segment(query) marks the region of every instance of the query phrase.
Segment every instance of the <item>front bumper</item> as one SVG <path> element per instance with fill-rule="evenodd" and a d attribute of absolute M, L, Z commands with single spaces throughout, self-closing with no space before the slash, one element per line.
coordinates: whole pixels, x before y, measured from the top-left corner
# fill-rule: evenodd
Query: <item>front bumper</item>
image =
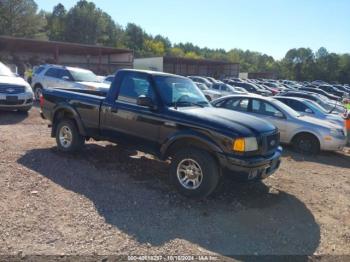
<path fill-rule="evenodd" d="M 30 107 L 33 105 L 33 93 L 29 92 L 24 92 L 26 93 L 16 94 L 5 94 L 1 93 L 0 96 L 0 109 L 18 109 Z"/>
<path fill-rule="evenodd" d="M 343 150 L 343 149 L 347 144 L 347 140 L 346 136 L 342 137 L 332 137 L 332 139 L 330 140 L 323 141 L 323 143 L 321 143 L 321 150 L 328 151 L 339 151 Z"/>
<path fill-rule="evenodd" d="M 274 153 L 270 156 L 266 157 L 262 156 L 250 157 L 239 157 L 231 155 L 219 154 L 218 155 L 219 160 L 224 172 L 234 176 L 240 179 L 249 180 L 264 179 L 271 175 L 279 168 L 281 161 L 280 159 L 282 154 L 282 147 L 278 147 Z"/>

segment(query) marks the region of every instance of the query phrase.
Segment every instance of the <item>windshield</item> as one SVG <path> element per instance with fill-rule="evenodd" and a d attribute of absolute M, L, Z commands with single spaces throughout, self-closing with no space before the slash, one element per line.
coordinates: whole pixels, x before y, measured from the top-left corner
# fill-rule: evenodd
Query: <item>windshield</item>
<path fill-rule="evenodd" d="M 163 101 L 166 106 L 170 107 L 174 106 L 178 107 L 198 105 L 205 106 L 210 106 L 207 100 L 203 94 L 199 89 L 191 80 L 183 78 L 178 77 L 160 76 L 154 76 L 155 82 Z"/>
<path fill-rule="evenodd" d="M 315 111 L 319 111 L 326 114 L 327 112 L 328 114 L 329 110 L 328 111 L 322 106 L 313 101 L 309 100 L 305 100 L 304 102 Z"/>
<path fill-rule="evenodd" d="M 281 109 L 286 112 L 293 117 L 298 117 L 302 114 L 300 114 L 296 111 L 288 106 L 282 102 L 276 99 L 272 99 L 273 103 Z"/>
<path fill-rule="evenodd" d="M 69 71 L 71 74 L 74 80 L 74 81 L 79 82 L 100 82 L 97 77 L 93 72 L 86 70 L 74 70 L 70 69 Z"/>
<path fill-rule="evenodd" d="M 0 61 L 0 76 L 11 76 L 11 77 L 15 76 L 15 74 L 11 72 L 11 70 L 6 66 L 2 63 Z"/>

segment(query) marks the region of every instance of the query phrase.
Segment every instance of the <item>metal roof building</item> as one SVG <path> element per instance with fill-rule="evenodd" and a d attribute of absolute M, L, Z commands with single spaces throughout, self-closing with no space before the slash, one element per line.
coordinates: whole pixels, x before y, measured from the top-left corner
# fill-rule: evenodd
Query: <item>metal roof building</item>
<path fill-rule="evenodd" d="M 232 63 L 224 61 L 213 60 L 205 59 L 195 59 L 165 56 L 163 57 L 139 58 L 134 58 L 134 68 L 139 69 L 151 70 L 164 72 L 187 76 L 192 75 L 209 76 L 217 78 L 232 76 L 233 77 L 238 77 L 239 71 L 239 63 Z"/>
<path fill-rule="evenodd" d="M 114 73 L 117 69 L 124 68 L 132 68 L 133 62 L 133 51 L 128 49 L 120 49 L 95 45 L 91 45 L 63 42 L 38 40 L 12 37 L 6 36 L 0 36 L 0 60 L 7 63 L 17 65 L 21 70 L 21 67 L 31 67 L 35 65 L 49 63 L 80 67 L 90 69 L 97 73 L 102 74 Z"/>

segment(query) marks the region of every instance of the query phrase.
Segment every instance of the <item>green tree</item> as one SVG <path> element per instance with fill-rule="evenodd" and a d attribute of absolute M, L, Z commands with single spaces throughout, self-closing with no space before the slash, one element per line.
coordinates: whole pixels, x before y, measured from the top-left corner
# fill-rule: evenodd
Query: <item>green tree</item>
<path fill-rule="evenodd" d="M 180 48 L 176 47 L 172 47 L 174 48 L 169 49 L 168 53 L 166 53 L 170 56 L 177 57 L 183 57 L 185 56 L 185 52 Z"/>
<path fill-rule="evenodd" d="M 165 48 L 164 43 L 159 41 L 148 39 L 147 38 L 144 42 L 143 54 L 146 56 L 163 56 L 165 53 Z"/>
<path fill-rule="evenodd" d="M 186 55 L 183 57 L 188 58 L 195 59 L 199 59 L 203 58 L 203 57 L 199 55 L 195 52 L 191 51 L 188 52 L 184 54 Z"/>
<path fill-rule="evenodd" d="M 8 35 L 18 37 L 41 38 L 45 37 L 44 32 L 44 27 L 46 23 L 45 17 L 43 12 L 38 13 L 38 7 L 36 3 L 32 0 L 0 0 L 0 34 L 4 35 Z"/>
<path fill-rule="evenodd" d="M 141 27 L 137 25 L 132 23 L 128 23 L 125 30 L 125 45 L 129 48 L 134 50 L 136 56 L 140 56 L 142 54 L 144 46 L 144 42 L 146 38 L 149 38 L 142 28 Z"/>
<path fill-rule="evenodd" d="M 96 7 L 94 3 L 84 0 L 80 0 L 76 5 L 69 10 L 66 17 L 65 38 L 67 41 L 80 43 L 91 44 L 99 44 L 111 46 L 117 46 L 117 32 L 116 25 L 112 19 L 108 14 L 104 12 L 100 9 Z"/>
<path fill-rule="evenodd" d="M 52 13 L 47 15 L 47 34 L 50 40 L 59 41 L 64 41 L 65 39 L 66 18 L 67 12 L 64 6 L 60 3 L 54 7 Z"/>
<path fill-rule="evenodd" d="M 165 52 L 169 52 L 168 51 L 172 46 L 172 44 L 168 37 L 164 37 L 160 35 L 156 35 L 154 38 L 155 41 L 162 42 L 164 46 Z"/>

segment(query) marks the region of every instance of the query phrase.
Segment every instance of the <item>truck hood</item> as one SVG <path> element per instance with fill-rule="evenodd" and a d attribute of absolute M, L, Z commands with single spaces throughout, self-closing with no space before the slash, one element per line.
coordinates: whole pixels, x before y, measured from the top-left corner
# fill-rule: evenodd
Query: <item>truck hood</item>
<path fill-rule="evenodd" d="M 230 135 L 234 134 L 238 136 L 246 137 L 253 136 L 259 136 L 263 133 L 271 132 L 276 130 L 277 128 L 271 124 L 266 121 L 253 116 L 243 113 L 225 109 L 209 107 L 201 108 L 195 108 L 192 107 L 188 108 L 178 108 L 178 110 L 173 110 L 186 115 L 186 119 L 191 119 L 195 122 L 212 128 L 222 130 L 223 133 L 227 133 Z"/>
<path fill-rule="evenodd" d="M 4 76 L 0 76 L 0 85 L 5 84 L 12 85 L 25 86 L 29 87 L 29 85 L 23 78 L 19 77 Z"/>
<path fill-rule="evenodd" d="M 97 82 L 76 82 L 79 84 L 85 87 L 97 89 L 109 89 L 110 87 L 110 85 L 105 83 Z"/>

